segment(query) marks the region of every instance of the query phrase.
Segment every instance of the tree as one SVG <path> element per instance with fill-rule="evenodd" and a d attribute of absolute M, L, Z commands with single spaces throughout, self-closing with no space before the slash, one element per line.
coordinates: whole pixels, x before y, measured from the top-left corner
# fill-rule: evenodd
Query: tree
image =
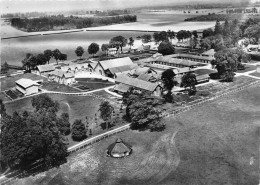
<path fill-rule="evenodd" d="M 6 109 L 2 99 L 0 99 L 0 113 L 1 117 L 4 117 L 2 116 L 6 114 Z"/>
<path fill-rule="evenodd" d="M 107 101 L 105 101 L 101 103 L 99 108 L 100 114 L 100 116 L 107 124 L 106 128 L 109 128 L 109 125 L 108 120 L 111 119 L 112 113 L 114 110 L 114 109 L 111 104 Z"/>
<path fill-rule="evenodd" d="M 44 54 L 38 54 L 36 58 L 37 62 L 37 65 L 43 65 L 47 63 L 47 59 Z"/>
<path fill-rule="evenodd" d="M 109 43 L 112 47 L 116 47 L 119 48 L 120 46 L 122 52 L 122 48 L 126 46 L 127 42 L 127 39 L 122 36 L 115 36 L 117 37 L 113 37 L 110 41 Z"/>
<path fill-rule="evenodd" d="M 15 112 L 14 112 L 12 116 L 7 115 L 3 119 L 3 124 L 0 137 L 1 143 L 1 157 L 4 163 L 8 165 L 12 170 L 17 169 L 21 169 L 23 170 L 31 166 L 34 162 L 38 161 L 42 161 L 43 165 L 43 170 L 50 167 L 57 167 L 65 162 L 68 155 L 66 145 L 62 141 L 62 137 L 58 131 L 56 124 L 57 124 L 57 118 L 55 113 L 49 112 L 48 110 L 44 110 L 40 109 L 42 110 L 38 112 L 33 112 L 29 114 L 22 116 Z"/>
<path fill-rule="evenodd" d="M 78 46 L 75 51 L 76 55 L 81 59 L 82 55 L 83 55 L 84 51 L 83 47 L 79 46 Z"/>
<path fill-rule="evenodd" d="M 67 60 L 67 54 L 65 54 L 61 53 L 59 58 L 62 62 L 63 61 Z"/>
<path fill-rule="evenodd" d="M 58 61 L 60 58 L 61 52 L 57 49 L 56 49 L 52 51 L 52 55 L 55 59 L 58 65 Z"/>
<path fill-rule="evenodd" d="M 191 73 L 188 73 L 184 75 L 183 76 L 181 80 L 182 86 L 184 86 L 186 90 L 187 87 L 189 87 L 189 93 L 190 95 L 196 92 L 196 86 L 194 86 L 198 83 L 197 82 L 195 74 Z"/>
<path fill-rule="evenodd" d="M 72 127 L 72 139 L 76 141 L 80 141 L 84 140 L 87 136 L 86 135 L 86 130 L 85 126 L 82 122 L 81 120 L 76 119 L 73 124 Z"/>
<path fill-rule="evenodd" d="M 135 45 L 134 44 L 134 40 L 131 36 L 129 39 L 128 46 L 129 44 L 130 48 L 131 50 L 131 46 Z"/>
<path fill-rule="evenodd" d="M 198 34 L 196 30 L 195 29 L 192 33 L 192 35 L 196 38 L 198 38 Z"/>
<path fill-rule="evenodd" d="M 167 32 L 167 36 L 171 39 L 170 40 L 172 44 L 172 39 L 175 38 L 175 32 L 170 30 L 168 30 Z"/>
<path fill-rule="evenodd" d="M 146 43 L 150 42 L 152 37 L 150 34 L 145 34 L 141 36 L 143 42 Z"/>
<path fill-rule="evenodd" d="M 93 58 L 94 56 L 99 50 L 99 45 L 96 43 L 91 43 L 89 47 L 88 48 L 88 53 L 93 55 Z"/>
<path fill-rule="evenodd" d="M 190 47 L 192 48 L 196 48 L 196 47 L 198 43 L 198 41 L 196 37 L 192 38 L 190 40 Z"/>
<path fill-rule="evenodd" d="M 176 36 L 179 41 L 182 40 L 182 42 L 185 37 L 185 33 L 186 34 L 184 30 L 180 30 L 179 33 L 178 31 Z"/>
<path fill-rule="evenodd" d="M 3 65 L 1 65 L 1 72 L 3 73 L 7 73 L 9 69 L 9 66 L 6 61 L 5 61 Z"/>
<path fill-rule="evenodd" d="M 161 121 L 161 112 L 160 108 L 157 108 L 157 106 L 162 104 L 162 101 L 156 98 L 151 97 L 151 96 L 144 92 L 138 93 L 134 88 L 130 88 L 127 92 L 123 94 L 123 103 L 126 107 L 126 113 L 125 118 L 129 121 L 131 121 L 130 128 L 136 130 L 142 130 L 149 129 L 152 131 L 156 131 L 161 130 L 165 128 L 165 124 Z"/>
<path fill-rule="evenodd" d="M 101 49 L 103 52 L 106 52 L 106 57 L 108 54 L 109 44 L 102 44 Z"/>
<path fill-rule="evenodd" d="M 44 50 L 44 55 L 49 65 L 49 62 L 52 56 L 52 51 L 48 49 L 46 50 Z"/>
<path fill-rule="evenodd" d="M 225 37 L 229 37 L 231 34 L 231 30 L 230 25 L 228 20 L 225 20 L 224 26 L 223 29 L 223 34 Z"/>
<path fill-rule="evenodd" d="M 26 53 L 26 57 L 22 60 L 22 63 L 23 67 L 27 70 L 25 71 L 30 71 L 31 70 L 31 66 L 30 59 L 33 55 L 30 53 Z"/>
<path fill-rule="evenodd" d="M 219 51 L 215 53 L 215 60 L 212 61 L 212 65 L 217 69 L 219 77 L 224 81 L 228 82 L 233 81 L 234 73 L 236 70 L 237 72 L 238 63 L 241 62 L 242 57 L 240 52 L 241 51 L 227 48 L 225 49 L 219 50 Z"/>
<path fill-rule="evenodd" d="M 165 70 L 162 74 L 161 79 L 163 84 L 164 90 L 167 90 L 167 95 L 165 96 L 165 100 L 168 102 L 172 102 L 172 98 L 171 94 L 172 95 L 171 91 L 174 86 L 175 84 L 176 86 L 176 81 L 174 81 L 175 74 L 172 69 L 169 69 Z"/>
<path fill-rule="evenodd" d="M 167 32 L 163 31 L 161 32 L 155 32 L 153 35 L 155 42 L 157 43 L 161 41 L 168 41 L 168 36 Z"/>
<path fill-rule="evenodd" d="M 59 108 L 59 104 L 58 101 L 53 101 L 49 96 L 45 94 L 41 94 L 41 95 L 33 97 L 32 101 L 32 105 L 36 110 L 37 111 L 42 110 L 40 109 L 49 110 L 53 112 L 58 112 Z"/>
<path fill-rule="evenodd" d="M 57 125 L 61 134 L 66 136 L 70 134 L 70 129 L 69 114 L 67 113 L 62 113 L 60 118 L 58 120 Z"/>
<path fill-rule="evenodd" d="M 165 55 L 173 54 L 175 50 L 175 49 L 169 41 L 164 41 L 162 42 L 161 42 L 158 48 L 158 53 L 162 53 L 160 54 Z"/>
<path fill-rule="evenodd" d="M 38 60 L 36 56 L 32 55 L 29 59 L 30 66 L 32 69 L 36 69 L 35 68 L 37 65 Z"/>
<path fill-rule="evenodd" d="M 203 30 L 202 37 L 205 38 L 211 36 L 215 35 L 214 34 L 214 31 L 211 29 L 206 29 L 208 30 Z"/>
<path fill-rule="evenodd" d="M 215 26 L 214 33 L 215 35 L 220 34 L 222 34 L 222 27 L 219 20 L 217 20 Z"/>

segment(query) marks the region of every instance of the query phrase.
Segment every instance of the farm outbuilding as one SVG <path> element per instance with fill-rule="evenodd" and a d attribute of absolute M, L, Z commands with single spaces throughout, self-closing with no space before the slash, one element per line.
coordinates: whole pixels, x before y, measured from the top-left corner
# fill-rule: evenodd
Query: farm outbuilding
<path fill-rule="evenodd" d="M 43 75 L 47 73 L 51 72 L 55 70 L 55 66 L 51 64 L 47 64 L 45 65 L 38 65 L 36 68 L 36 73 L 39 75 Z"/>
<path fill-rule="evenodd" d="M 38 93 L 39 89 L 39 85 L 40 86 L 37 82 L 30 80 L 32 79 L 27 79 L 23 78 L 16 81 L 16 89 L 22 93 L 26 96 L 26 95 L 30 95 L 33 94 Z"/>

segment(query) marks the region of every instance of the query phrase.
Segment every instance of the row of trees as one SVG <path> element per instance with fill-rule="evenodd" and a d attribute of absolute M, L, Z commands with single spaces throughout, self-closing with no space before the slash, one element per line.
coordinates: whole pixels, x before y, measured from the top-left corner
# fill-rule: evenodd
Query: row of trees
<path fill-rule="evenodd" d="M 36 69 L 34 68 L 38 65 L 43 65 L 47 63 L 52 59 L 53 57 L 56 61 L 58 65 L 58 60 L 65 61 L 63 60 L 67 60 L 67 55 L 62 53 L 57 49 L 56 49 L 52 51 L 48 49 L 44 51 L 44 52 L 37 55 L 34 55 L 30 53 L 27 53 L 25 58 L 22 60 L 22 64 L 25 69 L 29 71 L 32 69 Z"/>
<path fill-rule="evenodd" d="M 88 48 L 88 53 L 94 56 L 99 50 L 99 45 L 96 43 L 91 43 Z M 85 51 L 83 47 L 82 46 L 78 46 L 75 51 L 75 54 L 80 58 L 81 58 Z"/>
<path fill-rule="evenodd" d="M 36 31 L 45 31 L 52 30 L 56 27 L 64 27 L 62 28 L 58 28 L 60 29 L 81 28 L 101 25 L 107 25 L 115 23 L 132 22 L 136 22 L 137 18 L 136 15 L 123 15 L 119 16 L 101 17 L 84 17 L 70 16 L 66 17 L 63 15 L 51 15 L 53 16 L 48 16 L 26 19 L 28 18 L 12 18 L 11 21 L 11 25 L 17 28 L 22 29 L 23 29 L 29 32 Z"/>

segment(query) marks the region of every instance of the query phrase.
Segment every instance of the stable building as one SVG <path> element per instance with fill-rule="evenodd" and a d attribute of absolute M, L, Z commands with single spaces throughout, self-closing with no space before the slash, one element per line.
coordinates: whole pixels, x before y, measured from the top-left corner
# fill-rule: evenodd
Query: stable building
<path fill-rule="evenodd" d="M 138 67 L 138 65 L 133 63 L 131 59 L 129 57 L 125 57 L 123 58 L 119 58 L 108 60 L 99 61 L 96 65 L 94 69 L 95 72 L 100 75 L 112 78 L 116 78 L 118 75 L 122 74 L 126 74 L 132 70 Z"/>
<path fill-rule="evenodd" d="M 137 91 L 141 91 L 139 92 L 145 91 L 154 96 L 161 96 L 162 88 L 160 84 L 158 83 L 154 83 L 136 78 L 132 78 L 126 75 L 119 75 L 115 80 L 116 84 L 114 88 L 114 91 L 120 93 L 118 94 L 122 94 L 126 92 L 132 87 Z"/>
<path fill-rule="evenodd" d="M 21 79 L 20 79 L 15 82 L 16 84 L 16 89 L 25 95 L 25 96 L 33 94 L 38 93 L 39 89 L 39 87 L 40 85 L 36 82 L 30 79 L 27 79 L 23 78 Z"/>
<path fill-rule="evenodd" d="M 36 73 L 39 75 L 45 75 L 49 73 L 50 72 L 54 71 L 55 70 L 55 66 L 51 64 L 46 64 L 48 65 L 38 65 L 36 68 Z"/>
<path fill-rule="evenodd" d="M 211 64 L 211 61 L 214 60 L 214 57 L 208 56 L 201 56 L 189 54 L 174 54 L 166 56 L 169 57 L 178 59 L 182 59 L 196 62 L 200 62 L 204 63 Z M 204 54 L 207 55 L 207 54 L 208 53 Z"/>

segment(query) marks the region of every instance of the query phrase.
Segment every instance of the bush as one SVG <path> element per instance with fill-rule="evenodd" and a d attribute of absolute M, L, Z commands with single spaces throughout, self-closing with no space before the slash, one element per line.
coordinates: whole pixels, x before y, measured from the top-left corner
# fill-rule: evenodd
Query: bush
<path fill-rule="evenodd" d="M 205 97 L 210 95 L 210 92 L 208 91 L 198 91 L 197 94 L 198 96 L 202 96 Z"/>

